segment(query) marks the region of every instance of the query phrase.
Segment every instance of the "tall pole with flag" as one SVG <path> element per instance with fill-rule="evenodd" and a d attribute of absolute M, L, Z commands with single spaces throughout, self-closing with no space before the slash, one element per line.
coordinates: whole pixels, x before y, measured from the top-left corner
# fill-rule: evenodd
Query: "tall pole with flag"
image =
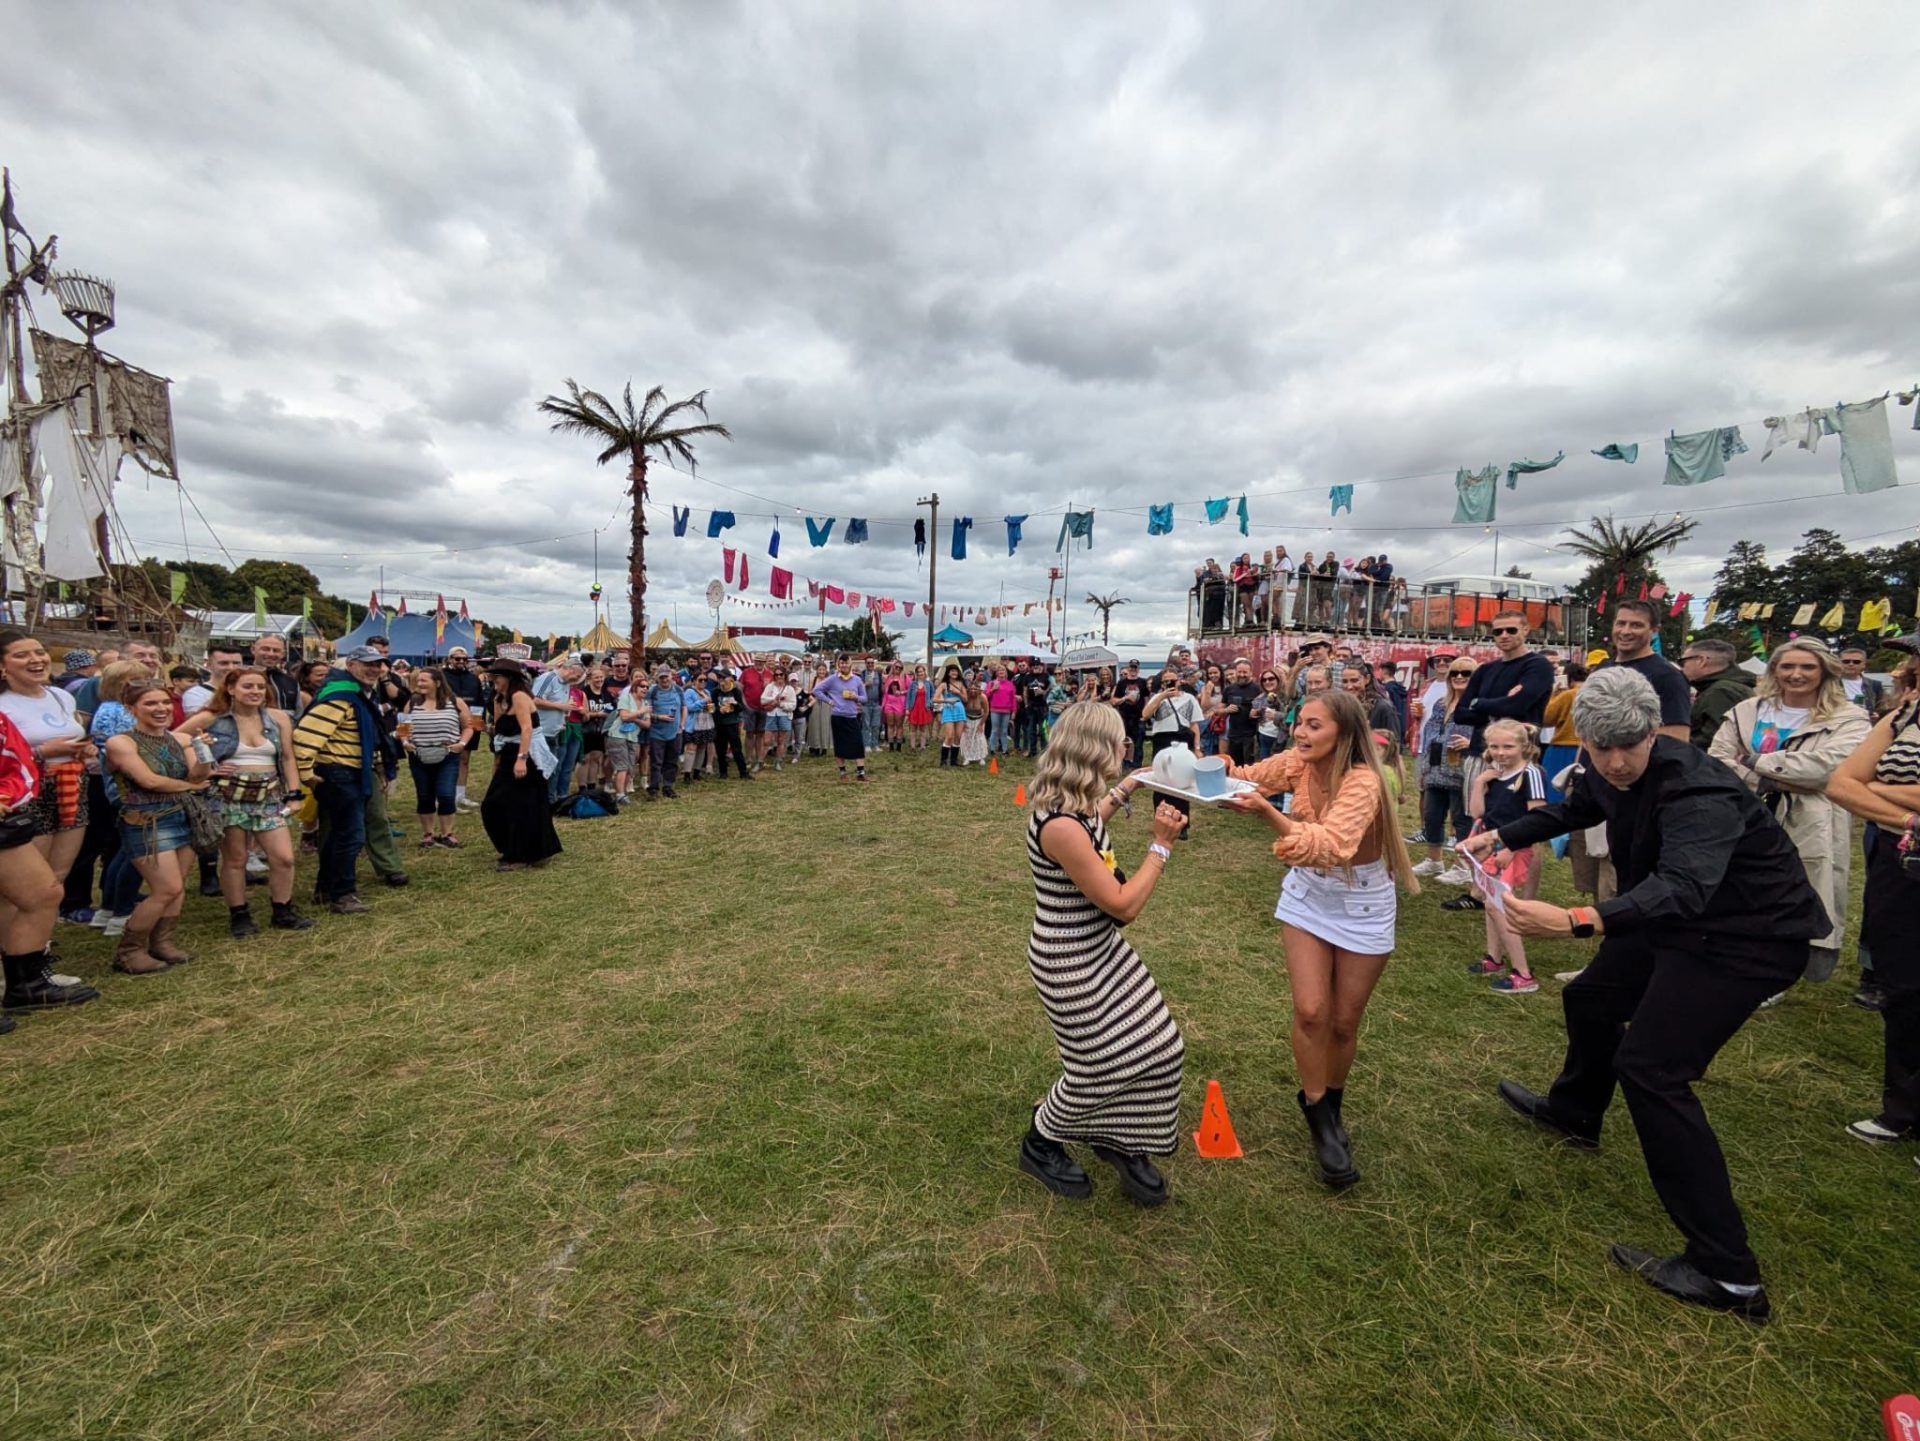
<path fill-rule="evenodd" d="M 434 652 L 437 657 L 444 649 L 447 620 L 447 612 L 443 594 L 437 594 L 434 621 Z"/>

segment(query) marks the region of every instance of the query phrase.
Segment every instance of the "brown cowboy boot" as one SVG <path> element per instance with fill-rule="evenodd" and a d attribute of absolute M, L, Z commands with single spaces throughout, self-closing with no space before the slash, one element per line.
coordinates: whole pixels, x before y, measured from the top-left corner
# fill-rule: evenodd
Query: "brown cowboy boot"
<path fill-rule="evenodd" d="M 148 946 L 149 936 L 147 932 L 137 930 L 130 925 L 120 934 L 112 964 L 116 970 L 133 975 L 155 974 L 169 969 L 169 964 L 150 953 Z"/>
<path fill-rule="evenodd" d="M 181 965 L 191 960 L 191 956 L 174 945 L 172 937 L 178 923 L 178 916 L 167 916 L 158 921 L 153 927 L 147 947 L 150 954 L 168 965 Z"/>

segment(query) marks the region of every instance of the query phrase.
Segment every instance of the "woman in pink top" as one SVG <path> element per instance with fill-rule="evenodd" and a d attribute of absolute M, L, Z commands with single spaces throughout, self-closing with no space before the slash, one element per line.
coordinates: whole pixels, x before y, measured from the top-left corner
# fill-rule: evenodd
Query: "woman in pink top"
<path fill-rule="evenodd" d="M 1272 852 L 1289 866 L 1275 915 L 1281 923 L 1293 1008 L 1291 1044 L 1301 1086 L 1297 1098 L 1313 1137 L 1316 1158 L 1326 1184 L 1339 1189 L 1359 1180 L 1343 1118 L 1344 1087 L 1355 1056 L 1359 1023 L 1395 943 L 1396 882 L 1411 894 L 1418 891 L 1366 714 L 1356 697 L 1340 691 L 1312 695 L 1301 707 L 1290 748 L 1252 766 L 1229 766 L 1230 775 L 1253 782 L 1256 787 L 1225 802 L 1230 808 L 1266 820 L 1277 835 Z M 1289 811 L 1276 810 L 1266 796 L 1281 792 L 1292 793 Z"/>
<path fill-rule="evenodd" d="M 989 751 L 1003 755 L 1010 752 L 1010 728 L 1013 715 L 1019 704 L 1018 690 L 1011 681 L 1004 666 L 995 666 L 985 689 L 990 721 Z"/>

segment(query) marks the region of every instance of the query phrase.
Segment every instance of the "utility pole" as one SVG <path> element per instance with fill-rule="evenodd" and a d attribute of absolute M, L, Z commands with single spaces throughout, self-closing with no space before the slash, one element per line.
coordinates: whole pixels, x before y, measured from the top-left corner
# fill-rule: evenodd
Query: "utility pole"
<path fill-rule="evenodd" d="M 926 610 L 926 662 L 931 672 L 934 659 L 934 645 L 935 607 L 938 546 L 937 523 L 939 499 L 937 492 L 932 492 L 929 498 L 920 498 L 915 504 L 931 507 L 928 528 L 929 556 L 929 574 Z"/>

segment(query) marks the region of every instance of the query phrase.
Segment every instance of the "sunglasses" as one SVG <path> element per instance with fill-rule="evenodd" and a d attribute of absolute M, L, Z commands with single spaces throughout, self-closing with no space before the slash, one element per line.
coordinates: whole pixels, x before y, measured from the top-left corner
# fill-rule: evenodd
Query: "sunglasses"
<path fill-rule="evenodd" d="M 1473 671 L 1467 670 L 1453 670 L 1448 672 L 1449 678 L 1456 679 L 1465 679 L 1471 677 Z"/>
<path fill-rule="evenodd" d="M 1495 635 L 1516 635 L 1521 634 L 1521 628 L 1517 627 L 1493 627 L 1491 632 Z"/>

